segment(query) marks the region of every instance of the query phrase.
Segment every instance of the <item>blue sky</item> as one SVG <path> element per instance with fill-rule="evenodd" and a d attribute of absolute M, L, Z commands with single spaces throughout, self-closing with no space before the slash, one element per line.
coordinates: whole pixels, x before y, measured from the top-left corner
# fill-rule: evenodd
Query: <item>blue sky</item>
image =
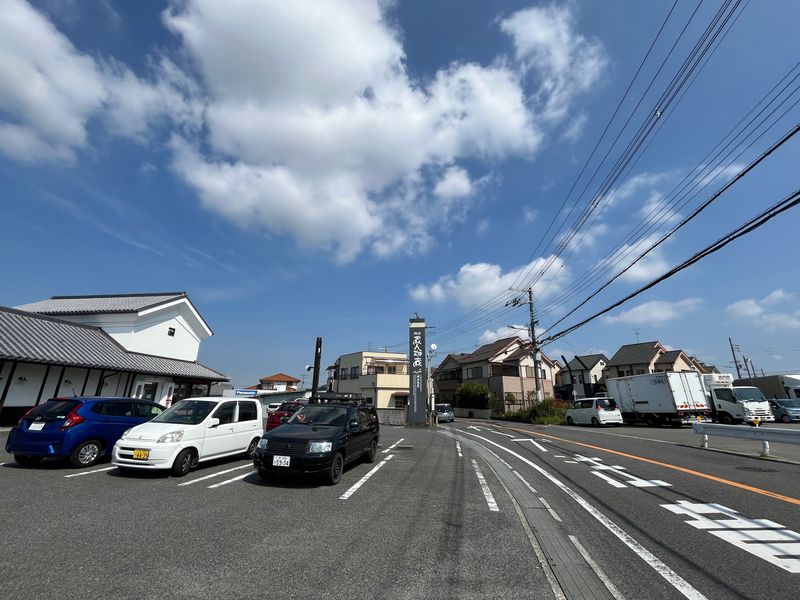
<path fill-rule="evenodd" d="M 244 385 L 278 370 L 299 376 L 312 357 L 315 337 L 323 336 L 326 364 L 342 353 L 386 346 L 402 351 L 409 319 L 416 311 L 432 325 L 440 359 L 450 350 L 467 351 L 527 320 L 525 308 L 504 309 L 508 287 L 552 264 L 533 284 L 544 330 L 636 255 L 608 266 L 616 247 L 684 179 L 699 194 L 649 236 L 665 231 L 799 121 L 793 95 L 744 152 L 718 168 L 703 157 L 798 61 L 795 25 L 800 7 L 788 2 L 746 3 L 698 75 L 664 114 L 654 135 L 625 176 L 598 198 L 597 211 L 559 256 L 553 254 L 638 126 L 655 113 L 656 101 L 722 4 L 697 3 L 679 0 L 620 112 L 626 119 L 675 41 L 675 49 L 615 147 L 604 137 L 589 174 L 609 147 L 611 160 L 599 166 L 599 180 L 579 179 L 583 197 L 568 194 L 673 2 L 327 2 L 149 2 L 4 0 L 0 18 L 0 174 L 5 228 L 0 244 L 7 259 L 1 304 L 12 306 L 56 295 L 186 290 L 216 333 L 201 349 L 200 360 Z M 552 356 L 599 351 L 611 354 L 623 343 L 655 339 L 730 370 L 729 335 L 765 371 L 800 371 L 800 270 L 796 237 L 800 212 L 790 211 L 732 245 L 545 349 Z M 794 138 L 630 272 L 563 323 L 565 327 L 633 290 L 797 188 L 798 141 Z M 589 269 L 614 268 L 580 294 L 565 294 Z M 534 250 L 554 217 L 561 228 L 554 242 Z M 617 117 L 609 131 L 615 136 L 625 119 Z M 570 217 L 559 206 L 578 206 Z"/>

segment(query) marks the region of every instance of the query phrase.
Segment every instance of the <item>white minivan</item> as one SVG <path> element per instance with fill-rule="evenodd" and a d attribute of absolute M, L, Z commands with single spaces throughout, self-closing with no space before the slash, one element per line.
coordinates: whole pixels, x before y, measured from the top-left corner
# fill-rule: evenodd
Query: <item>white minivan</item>
<path fill-rule="evenodd" d="M 218 397 L 187 398 L 175 403 L 154 419 L 125 431 L 115 445 L 112 454 L 112 463 L 122 471 L 138 469 L 143 470 L 170 469 L 175 476 L 182 476 L 199 463 L 208 460 L 237 455 L 251 459 L 263 432 L 262 403 L 254 399 L 241 400 Z"/>
<path fill-rule="evenodd" d="M 568 425 L 581 424 L 590 424 L 597 426 L 609 424 L 613 424 L 618 426 L 623 424 L 622 415 L 614 399 L 605 397 L 600 398 L 586 398 L 575 400 L 566 413 L 566 421 Z"/>

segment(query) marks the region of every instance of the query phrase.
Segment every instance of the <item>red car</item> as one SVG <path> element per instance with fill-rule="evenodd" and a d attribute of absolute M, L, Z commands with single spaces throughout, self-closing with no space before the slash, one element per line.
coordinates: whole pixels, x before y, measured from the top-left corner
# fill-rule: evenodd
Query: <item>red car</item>
<path fill-rule="evenodd" d="M 295 400 L 282 403 L 278 409 L 268 415 L 267 424 L 267 431 L 271 430 L 281 425 L 281 419 L 284 417 L 291 417 L 298 409 L 306 404 L 306 402 Z"/>

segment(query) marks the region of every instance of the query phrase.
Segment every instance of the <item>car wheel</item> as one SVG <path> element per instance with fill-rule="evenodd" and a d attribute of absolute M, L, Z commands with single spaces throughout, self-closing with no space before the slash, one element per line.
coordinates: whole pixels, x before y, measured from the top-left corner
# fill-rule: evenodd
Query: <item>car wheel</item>
<path fill-rule="evenodd" d="M 176 477 L 183 477 L 189 472 L 192 466 L 193 455 L 192 450 L 187 448 L 181 451 L 177 456 L 173 464 L 171 471 L 172 475 Z"/>
<path fill-rule="evenodd" d="M 344 459 L 341 452 L 337 452 L 333 458 L 330 466 L 326 474 L 326 483 L 329 485 L 335 485 L 340 481 L 344 466 Z"/>
<path fill-rule="evenodd" d="M 729 424 L 733 424 L 733 418 L 728 414 L 726 413 L 722 415 L 720 419 L 721 423 L 731 425 Z"/>
<path fill-rule="evenodd" d="M 14 458 L 17 463 L 22 466 L 32 466 L 38 464 L 42 459 L 42 457 L 32 456 L 14 455 Z"/>
<path fill-rule="evenodd" d="M 70 464 L 74 467 L 88 467 L 93 465 L 98 461 L 102 454 L 102 447 L 99 441 L 93 440 L 89 440 L 77 446 L 69 458 Z"/>
<path fill-rule="evenodd" d="M 572 417 L 568 416 L 566 419 L 566 423 L 571 426 L 574 425 L 574 421 Z"/>
<path fill-rule="evenodd" d="M 785 423 L 789 423 L 790 422 L 790 418 L 788 414 L 783 414 L 781 417 L 781 421 Z"/>
<path fill-rule="evenodd" d="M 599 421 L 596 417 L 592 417 L 591 420 L 592 427 L 593 426 L 598 427 L 600 426 L 600 422 Z"/>
<path fill-rule="evenodd" d="M 366 455 L 366 462 L 370 463 L 374 463 L 377 457 L 377 440 L 373 440 L 368 451 Z"/>
<path fill-rule="evenodd" d="M 259 440 L 259 438 L 254 438 L 250 443 L 244 455 L 247 460 L 252 460 L 254 456 Z"/>

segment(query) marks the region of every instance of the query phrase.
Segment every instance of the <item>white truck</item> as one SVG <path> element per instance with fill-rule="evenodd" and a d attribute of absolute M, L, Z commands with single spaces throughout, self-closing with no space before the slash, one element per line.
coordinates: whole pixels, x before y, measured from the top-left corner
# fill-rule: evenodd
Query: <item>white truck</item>
<path fill-rule="evenodd" d="M 608 397 L 615 399 L 625 421 L 643 421 L 649 425 L 654 426 L 669 424 L 674 427 L 680 427 L 685 419 L 700 416 L 706 416 L 709 410 L 704 386 L 699 374 L 695 372 L 662 372 L 607 379 L 606 384 Z"/>
<path fill-rule="evenodd" d="M 734 385 L 733 375 L 729 374 L 703 374 L 703 382 L 707 390 L 712 420 L 726 424 L 737 424 L 743 422 L 754 424 L 756 420 L 760 422 L 774 422 L 774 418 L 768 402 L 759 388 L 752 386 L 742 386 Z"/>
<path fill-rule="evenodd" d="M 732 382 L 734 386 L 753 386 L 757 387 L 761 390 L 765 397 L 769 399 L 773 398 L 780 399 L 786 398 L 794 400 L 800 399 L 800 374 L 789 374 L 783 375 L 776 374 L 758 377 L 744 378 Z"/>

